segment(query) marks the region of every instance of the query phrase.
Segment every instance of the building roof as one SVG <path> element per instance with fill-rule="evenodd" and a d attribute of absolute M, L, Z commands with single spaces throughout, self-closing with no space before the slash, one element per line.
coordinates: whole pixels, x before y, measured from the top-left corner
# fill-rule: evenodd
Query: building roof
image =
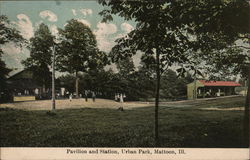
<path fill-rule="evenodd" d="M 7 83 L 9 89 L 30 89 L 41 88 L 41 86 L 39 86 L 33 78 L 33 73 L 32 71 L 28 69 L 25 69 L 13 75 L 8 78 Z"/>
<path fill-rule="evenodd" d="M 21 79 L 33 79 L 33 71 L 32 71 L 28 69 L 25 69 L 19 72 L 14 74 L 8 78 L 8 80 Z"/>
<path fill-rule="evenodd" d="M 200 82 L 205 86 L 242 86 L 238 83 L 233 81 L 213 81 L 199 80 L 199 82 Z"/>
<path fill-rule="evenodd" d="M 17 80 L 11 80 L 7 81 L 8 88 L 11 89 L 30 89 L 41 88 L 40 86 L 35 83 L 32 79 L 21 79 Z"/>

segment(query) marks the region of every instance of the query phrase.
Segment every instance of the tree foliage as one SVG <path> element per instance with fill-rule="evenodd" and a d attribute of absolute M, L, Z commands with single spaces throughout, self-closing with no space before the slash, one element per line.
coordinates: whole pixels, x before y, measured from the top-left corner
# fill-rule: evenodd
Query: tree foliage
<path fill-rule="evenodd" d="M 71 73 L 74 73 L 76 78 L 76 93 L 78 97 L 78 72 L 87 72 L 90 70 L 96 70 L 103 67 L 108 61 L 107 57 L 105 53 L 98 50 L 97 46 L 96 37 L 88 26 L 74 19 L 68 21 L 64 29 L 59 29 L 60 42 L 57 48 L 57 56 L 56 60 L 59 72 L 60 71 Z"/>
<path fill-rule="evenodd" d="M 102 64 L 102 60 L 106 57 L 105 56 L 104 52 L 100 52 L 97 48 L 97 44 L 95 36 L 92 32 L 89 27 L 82 23 L 74 19 L 73 19 L 69 21 L 68 22 L 64 29 L 59 29 L 60 41 L 61 41 L 58 47 L 57 61 L 58 65 L 60 71 L 66 72 L 73 73 L 80 71 L 84 72 L 90 70 L 88 69 L 94 68 Z"/>
<path fill-rule="evenodd" d="M 21 43 L 19 42 L 24 42 L 24 40 L 22 36 L 21 36 L 19 31 L 15 29 L 13 25 L 10 22 L 7 17 L 8 16 L 0 15 L 0 32 L 1 34 L 0 39 L 0 43 L 1 45 L 5 44 L 9 42 L 13 42 L 20 45 Z M 1 52 L 2 54 L 2 50 L 0 50 Z"/>
<path fill-rule="evenodd" d="M 85 90 L 95 91 L 93 92 L 100 93 L 96 96 L 103 98 L 114 99 L 114 95 L 118 93 L 122 93 L 126 95 L 125 101 L 135 101 L 139 100 L 144 101 L 151 101 L 154 99 L 155 91 L 155 84 L 156 80 L 155 71 L 149 69 L 144 66 L 140 66 L 137 70 L 130 74 L 126 74 L 124 78 L 120 72 L 113 72 L 111 69 L 106 71 L 104 70 L 92 71 L 85 73 L 79 73 L 79 91 L 83 96 Z M 176 73 L 172 70 L 168 69 L 161 77 L 161 88 L 160 92 L 162 101 L 168 101 L 184 99 L 186 98 L 186 85 L 194 80 L 190 76 L 182 77 L 178 77 Z M 59 77 L 59 86 L 64 88 L 71 93 L 74 93 L 75 76 L 71 74 L 67 74 Z"/>
<path fill-rule="evenodd" d="M 44 86 L 44 89 L 49 87 L 51 83 L 51 73 L 49 69 L 51 67 L 52 61 L 52 50 L 54 43 L 54 38 L 49 29 L 48 26 L 43 23 L 41 23 L 35 32 L 34 37 L 31 38 L 30 41 L 28 48 L 30 51 L 30 57 L 25 60 L 22 62 L 26 68 L 31 69 L 34 73 L 35 79 L 37 83 Z"/>
<path fill-rule="evenodd" d="M 194 44 L 192 48 L 197 57 L 198 57 L 207 63 L 208 68 L 210 72 L 221 71 L 226 72 L 233 74 L 241 73 L 243 76 L 246 75 L 246 64 L 250 62 L 249 49 L 250 48 L 248 38 L 249 40 L 250 26 L 250 6 L 249 2 L 245 0 L 227 1 L 219 1 L 214 0 L 210 1 L 204 1 L 200 7 L 196 7 L 193 12 L 196 13 L 201 13 L 199 14 L 193 14 L 194 23 L 190 24 L 190 28 L 192 28 L 193 33 L 196 36 Z"/>
<path fill-rule="evenodd" d="M 0 15 L 0 44 L 1 46 L 5 44 L 10 42 L 14 42 L 17 45 L 21 46 L 22 42 L 25 42 L 22 36 L 21 36 L 19 31 L 15 29 L 13 25 L 10 22 L 6 16 L 2 15 Z M 0 91 L 4 90 L 6 86 L 6 77 L 9 73 L 12 70 L 8 68 L 7 68 L 5 63 L 2 59 L 2 55 L 4 54 L 2 48 L 0 48 L 0 84 Z"/>
<path fill-rule="evenodd" d="M 174 71 L 170 69 L 169 69 L 162 75 L 161 80 L 161 85 L 160 94 L 162 98 L 170 100 L 177 100 L 186 99 L 187 93 L 186 85 L 194 81 L 190 74 L 188 74 L 184 77 L 178 77 L 177 73 Z"/>

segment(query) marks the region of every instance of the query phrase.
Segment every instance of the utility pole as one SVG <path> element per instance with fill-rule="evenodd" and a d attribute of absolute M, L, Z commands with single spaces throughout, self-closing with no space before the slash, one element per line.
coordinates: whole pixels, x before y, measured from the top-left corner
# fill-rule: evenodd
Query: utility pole
<path fill-rule="evenodd" d="M 54 43 L 52 50 L 52 110 L 55 110 L 55 45 Z"/>
<path fill-rule="evenodd" d="M 197 98 L 197 88 L 196 83 L 197 79 L 196 76 L 197 71 L 195 67 L 194 80 L 194 94 L 193 92 L 194 96 L 195 97 L 193 97 L 195 101 Z"/>

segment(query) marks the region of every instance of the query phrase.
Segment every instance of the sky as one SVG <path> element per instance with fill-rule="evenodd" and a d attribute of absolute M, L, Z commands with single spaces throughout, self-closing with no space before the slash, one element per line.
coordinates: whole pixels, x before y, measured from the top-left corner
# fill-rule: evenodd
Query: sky
<path fill-rule="evenodd" d="M 115 39 L 124 36 L 132 30 L 136 26 L 135 22 L 131 21 L 124 21 L 122 17 L 114 16 L 114 21 L 107 23 L 101 23 L 102 17 L 98 13 L 104 9 L 104 7 L 100 5 L 95 1 L 90 1 L 0 1 L 0 15 L 6 15 L 10 21 L 14 24 L 24 38 L 27 39 L 31 38 L 38 27 L 42 22 L 48 25 L 53 35 L 57 35 L 57 28 L 63 28 L 69 19 L 76 19 L 80 22 L 88 25 L 96 36 L 97 41 L 99 49 L 108 53 L 115 44 Z M 26 48 L 20 48 L 16 46 L 12 43 L 8 43 L 1 47 L 4 52 L 3 59 L 8 67 L 14 69 L 14 72 L 17 72 L 23 69 L 21 61 L 29 57 L 29 50 Z M 137 66 L 139 62 L 139 57 L 135 57 L 134 63 L 135 62 Z"/>

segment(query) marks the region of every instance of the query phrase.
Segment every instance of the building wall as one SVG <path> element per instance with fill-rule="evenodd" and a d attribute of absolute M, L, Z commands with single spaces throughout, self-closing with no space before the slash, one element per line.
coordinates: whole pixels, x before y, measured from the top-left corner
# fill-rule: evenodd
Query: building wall
<path fill-rule="evenodd" d="M 194 99 L 194 82 L 193 82 L 187 85 L 187 97 L 189 100 Z M 196 82 L 196 91 L 198 87 L 204 87 L 204 86 L 201 82 L 197 81 Z"/>
<path fill-rule="evenodd" d="M 236 87 L 235 90 L 237 94 L 245 96 L 247 95 L 247 87 Z"/>

